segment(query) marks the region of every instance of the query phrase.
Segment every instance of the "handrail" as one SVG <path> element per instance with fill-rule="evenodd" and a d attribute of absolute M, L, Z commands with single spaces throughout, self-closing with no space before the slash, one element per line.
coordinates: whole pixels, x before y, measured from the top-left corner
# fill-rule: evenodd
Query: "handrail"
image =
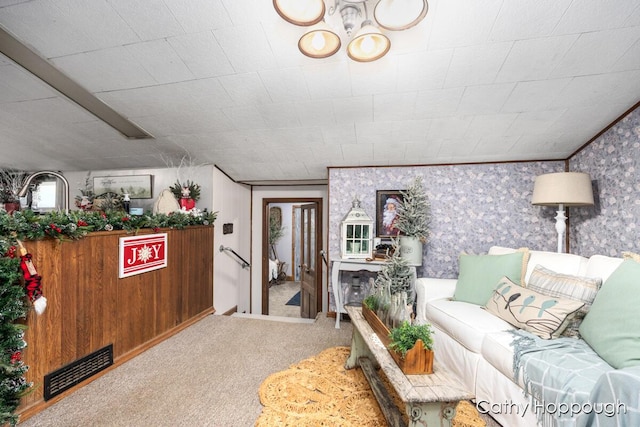
<path fill-rule="evenodd" d="M 242 261 L 242 268 L 250 267 L 250 263 L 249 263 L 231 248 L 221 245 L 219 249 L 220 252 L 226 251 L 230 252 L 241 261 Z"/>
<path fill-rule="evenodd" d="M 327 259 L 325 255 L 325 251 L 321 249 L 320 254 L 321 255 L 325 265 L 326 266 L 328 267 L 328 263 Z"/>

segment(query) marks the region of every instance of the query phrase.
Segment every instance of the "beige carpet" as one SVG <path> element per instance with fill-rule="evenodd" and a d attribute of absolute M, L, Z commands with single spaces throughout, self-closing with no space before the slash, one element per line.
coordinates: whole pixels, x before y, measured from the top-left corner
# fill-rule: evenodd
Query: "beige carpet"
<path fill-rule="evenodd" d="M 317 355 L 295 364 L 283 371 L 270 375 L 261 385 L 259 391 L 260 400 L 264 408 L 256 423 L 256 427 L 288 426 L 295 427 L 329 426 L 344 427 L 383 427 L 387 425 L 373 393 L 360 369 L 345 370 L 344 365 L 350 351 L 349 347 L 335 347 L 323 351 Z M 470 402 L 460 402 L 456 410 L 456 415 L 452 423 L 453 427 L 485 427 L 486 423 L 481 417 Z M 402 403 L 382 372 L 381 376 L 397 405 L 403 409 Z M 402 409 L 406 424 L 408 418 Z"/>
<path fill-rule="evenodd" d="M 335 329 L 335 319 L 320 314 L 314 323 L 296 323 L 212 315 L 159 344 L 101 377 L 33 417 L 20 423 L 19 427 L 49 426 L 54 427 L 114 426 L 141 427 L 153 426 L 190 427 L 252 427 L 262 410 L 258 395 L 260 385 L 268 375 L 282 370 L 329 347 L 349 345 L 351 340 L 351 325 L 343 322 L 340 329 Z"/>

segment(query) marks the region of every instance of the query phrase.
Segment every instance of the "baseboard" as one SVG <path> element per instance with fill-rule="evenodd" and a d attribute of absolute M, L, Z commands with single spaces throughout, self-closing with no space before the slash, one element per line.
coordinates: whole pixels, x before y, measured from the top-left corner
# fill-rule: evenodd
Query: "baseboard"
<path fill-rule="evenodd" d="M 239 313 L 233 313 L 232 317 L 246 318 L 251 319 L 265 320 L 272 321 L 290 323 L 296 323 L 311 324 L 315 323 L 315 319 L 311 319 L 295 317 L 288 317 L 268 315 Z"/>
<path fill-rule="evenodd" d="M 227 311 L 223 313 L 221 315 L 230 316 L 237 312 L 238 308 L 237 305 Z"/>

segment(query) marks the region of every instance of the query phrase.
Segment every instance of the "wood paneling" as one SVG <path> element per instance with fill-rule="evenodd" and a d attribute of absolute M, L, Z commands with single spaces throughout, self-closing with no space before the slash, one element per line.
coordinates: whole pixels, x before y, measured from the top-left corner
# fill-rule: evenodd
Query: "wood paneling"
<path fill-rule="evenodd" d="M 159 340 L 165 338 L 200 316 L 213 312 L 213 227 L 198 226 L 180 230 L 160 230 L 168 234 L 168 264 L 166 268 L 118 279 L 118 258 L 119 238 L 128 235 L 122 231 L 92 233 L 81 240 L 61 242 L 54 240 L 31 241 L 25 242 L 26 249 L 33 254 L 35 266 L 42 277 L 43 294 L 47 299 L 47 310 L 40 317 L 31 309 L 26 321 L 24 361 L 29 367 L 27 380 L 33 382 L 35 390 L 23 399 L 19 412 L 34 414 L 43 403 L 43 384 L 45 375 L 113 342 L 115 365 L 121 363 Z M 141 230 L 138 234 L 151 234 L 152 230 Z"/>

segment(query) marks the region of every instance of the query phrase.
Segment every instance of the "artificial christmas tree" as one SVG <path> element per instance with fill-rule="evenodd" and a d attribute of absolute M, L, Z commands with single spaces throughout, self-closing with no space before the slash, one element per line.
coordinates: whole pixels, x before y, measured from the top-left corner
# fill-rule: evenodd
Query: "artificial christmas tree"
<path fill-rule="evenodd" d="M 25 375 L 28 368 L 22 361 L 22 352 L 26 345 L 23 336 L 23 326 L 16 323 L 17 320 L 26 317 L 27 308 L 25 304 L 25 292 L 19 280 L 20 276 L 20 259 L 16 254 L 16 246 L 11 246 L 7 240 L 0 239 L 0 425 L 17 425 L 18 418 L 15 412 L 20 402 L 20 398 L 30 386 L 25 379 Z"/>

